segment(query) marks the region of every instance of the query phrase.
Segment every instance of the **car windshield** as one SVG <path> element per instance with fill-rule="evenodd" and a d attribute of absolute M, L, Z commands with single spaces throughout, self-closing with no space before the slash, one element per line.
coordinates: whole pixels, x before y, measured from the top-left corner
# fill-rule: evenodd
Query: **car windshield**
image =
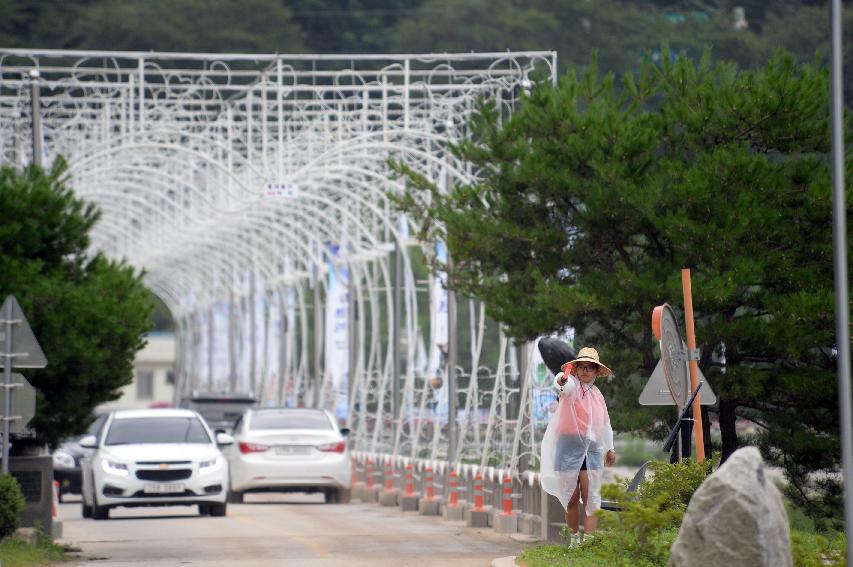
<path fill-rule="evenodd" d="M 287 411 L 270 411 L 268 412 L 260 412 L 253 414 L 250 423 L 250 430 L 291 429 L 302 429 L 329 430 L 333 428 L 332 424 L 326 414 L 317 412 Z"/>
<path fill-rule="evenodd" d="M 198 443 L 207 444 L 211 442 L 210 438 L 200 421 L 194 417 L 161 417 L 157 418 L 126 418 L 114 419 L 110 426 L 105 443 L 107 445 L 133 444 L 140 443 Z"/>

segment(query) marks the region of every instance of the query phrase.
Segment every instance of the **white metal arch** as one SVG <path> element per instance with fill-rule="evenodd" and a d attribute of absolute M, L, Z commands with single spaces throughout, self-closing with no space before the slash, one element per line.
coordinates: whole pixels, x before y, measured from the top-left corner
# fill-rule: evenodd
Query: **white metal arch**
<path fill-rule="evenodd" d="M 467 120 L 477 98 L 490 99 L 503 116 L 512 113 L 534 76 L 556 81 L 555 52 L 460 54 L 349 55 L 205 54 L 0 49 L 0 165 L 22 166 L 38 155 L 48 162 L 61 154 L 69 163 L 70 184 L 78 195 L 97 204 L 104 215 L 91 234 L 94 248 L 146 270 L 146 282 L 178 319 L 179 393 L 197 384 L 214 384 L 212 355 L 221 355 L 229 369 L 229 387 L 245 383 L 259 384 L 262 402 L 320 402 L 354 424 L 354 445 L 367 451 L 382 448 L 413 456 L 442 454 L 449 439 L 439 424 L 447 420 L 447 392 L 429 387 L 429 372 L 441 372 L 435 342 L 441 282 L 430 277 L 430 320 L 426 328 L 420 321 L 418 302 L 426 299 L 413 268 L 407 222 L 393 208 L 387 194 L 405 191 L 405 184 L 394 176 L 389 159 L 404 163 L 437 185 L 475 183 L 480 173 L 454 158 L 448 145 L 467 135 Z M 347 312 L 348 375 L 342 377 L 332 371 L 342 355 L 319 343 L 333 331 L 321 324 L 337 312 Z M 481 449 L 462 438 L 460 454 L 521 455 L 519 447 L 506 448 L 506 434 Z M 476 369 L 459 364 L 471 377 L 463 412 L 469 420 L 481 408 Z M 489 410 L 505 418 L 509 390 L 496 380 Z M 279 365 L 254 343 L 270 344 L 278 338 Z M 41 136 L 36 132 L 31 92 L 39 92 Z M 428 362 L 419 362 L 418 343 L 430 341 Z M 327 265 L 349 272 L 348 295 L 341 292 L 342 276 Z M 482 345 L 482 324 L 472 326 L 473 345 Z M 479 443 L 479 425 L 466 421 L 462 431 L 472 431 Z M 515 369 L 494 369 L 501 381 Z M 500 364 L 511 358 L 502 341 Z"/>

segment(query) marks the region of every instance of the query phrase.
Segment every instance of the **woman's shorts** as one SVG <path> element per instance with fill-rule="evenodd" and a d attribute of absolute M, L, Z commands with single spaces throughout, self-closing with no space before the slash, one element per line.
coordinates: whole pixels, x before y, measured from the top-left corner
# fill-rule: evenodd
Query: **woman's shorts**
<path fill-rule="evenodd" d="M 590 469 L 593 470 L 600 470 L 603 466 L 603 459 L 601 453 L 592 450 L 587 447 L 587 440 L 583 437 L 571 435 L 563 435 L 557 438 L 555 461 L 555 470 L 561 472 L 577 471 Z"/>

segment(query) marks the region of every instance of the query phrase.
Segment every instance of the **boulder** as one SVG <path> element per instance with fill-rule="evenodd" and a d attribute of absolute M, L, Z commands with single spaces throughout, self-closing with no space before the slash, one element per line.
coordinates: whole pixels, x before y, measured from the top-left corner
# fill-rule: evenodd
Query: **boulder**
<path fill-rule="evenodd" d="M 731 567 L 737 565 L 748 565 L 752 567 L 784 567 L 792 565 L 788 520 L 780 492 L 767 477 L 763 461 L 757 448 L 746 447 L 737 451 L 716 471 L 704 481 L 692 497 L 688 507 L 677 538 L 671 548 L 669 567 Z"/>
<path fill-rule="evenodd" d="M 28 527 L 22 527 L 24 528 L 19 528 L 12 534 L 12 539 L 22 542 L 29 545 L 33 545 L 37 544 L 38 540 L 38 533 L 36 529 Z"/>

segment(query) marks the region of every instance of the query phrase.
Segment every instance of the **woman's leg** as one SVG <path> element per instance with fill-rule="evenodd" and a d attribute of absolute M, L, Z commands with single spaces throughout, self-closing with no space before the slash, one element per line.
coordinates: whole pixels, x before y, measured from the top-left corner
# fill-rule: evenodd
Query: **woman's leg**
<path fill-rule="evenodd" d="M 589 480 L 587 471 L 584 470 L 579 472 L 579 483 L 581 495 L 585 506 L 585 514 L 586 514 L 586 506 L 588 502 L 588 498 Z M 598 517 L 593 515 L 585 515 L 584 521 L 584 534 L 590 534 L 594 533 L 597 527 Z"/>
<path fill-rule="evenodd" d="M 579 507 L 578 505 L 580 497 L 580 491 L 578 486 L 576 485 L 575 490 L 570 499 L 565 512 L 565 520 L 567 526 L 572 533 L 578 533 L 579 529 Z"/>

